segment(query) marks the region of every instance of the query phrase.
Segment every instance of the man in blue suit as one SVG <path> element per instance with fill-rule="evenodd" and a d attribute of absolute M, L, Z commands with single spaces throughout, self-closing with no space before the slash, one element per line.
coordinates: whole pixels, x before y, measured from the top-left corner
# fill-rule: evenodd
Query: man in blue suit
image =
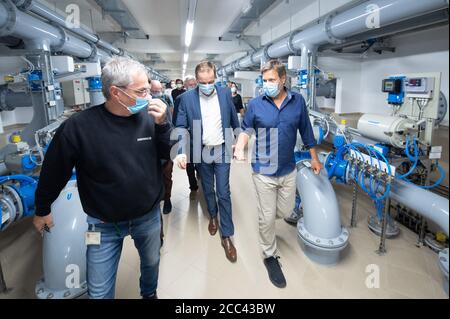
<path fill-rule="evenodd" d="M 215 85 L 216 75 L 216 68 L 211 62 L 205 61 L 197 65 L 195 72 L 199 88 L 187 92 L 179 97 L 179 107 L 176 122 L 176 128 L 186 129 L 189 134 L 189 139 L 184 135 L 183 151 L 177 157 L 175 161 L 180 168 L 185 169 L 188 161 L 188 153 L 192 150 L 190 161 L 198 165 L 210 219 L 208 230 L 213 237 L 219 228 L 226 256 L 229 261 L 236 262 L 237 254 L 231 238 L 234 234 L 234 227 L 232 219 L 232 210 L 229 181 L 230 169 L 230 164 L 232 157 L 232 146 L 234 142 L 233 130 L 239 128 L 239 123 L 229 88 L 222 88 Z"/>

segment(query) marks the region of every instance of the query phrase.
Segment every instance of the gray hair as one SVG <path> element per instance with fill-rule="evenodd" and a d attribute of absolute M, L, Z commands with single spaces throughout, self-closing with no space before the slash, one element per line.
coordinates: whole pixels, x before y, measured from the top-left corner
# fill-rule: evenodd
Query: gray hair
<path fill-rule="evenodd" d="M 187 75 L 185 78 L 185 82 L 192 80 L 195 80 L 196 82 L 196 80 L 195 76 L 191 75 Z"/>
<path fill-rule="evenodd" d="M 113 57 L 106 63 L 102 70 L 102 92 L 106 99 L 110 98 L 109 90 L 111 86 L 125 87 L 133 83 L 133 75 L 140 72 L 144 72 L 148 75 L 147 69 L 144 65 L 137 61 L 130 58 L 124 57 Z"/>

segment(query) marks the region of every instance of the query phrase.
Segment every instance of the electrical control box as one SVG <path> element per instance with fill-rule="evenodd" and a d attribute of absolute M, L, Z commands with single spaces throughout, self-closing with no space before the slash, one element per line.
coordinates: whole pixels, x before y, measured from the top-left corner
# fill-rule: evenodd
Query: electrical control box
<path fill-rule="evenodd" d="M 408 78 L 405 84 L 405 91 L 408 98 L 422 98 L 431 99 L 434 89 L 434 78 L 430 77 L 414 77 L 412 78 Z"/>
<path fill-rule="evenodd" d="M 89 82 L 85 79 L 78 79 L 80 80 L 75 80 L 62 83 L 62 90 L 64 102 L 66 106 L 83 106 L 90 103 L 89 86 Z"/>
<path fill-rule="evenodd" d="M 401 92 L 400 97 L 402 98 L 402 102 L 395 111 L 395 115 L 400 117 L 409 119 L 415 121 L 424 121 L 425 129 L 420 135 L 421 142 L 431 145 L 436 123 L 442 120 L 446 110 L 446 101 L 440 96 L 441 82 L 441 72 L 430 72 L 428 73 L 418 73 L 393 75 L 388 79 L 402 79 Z M 389 104 L 396 104 L 390 102 L 396 100 L 398 96 L 394 93 L 390 93 L 391 89 L 395 92 L 395 85 L 383 82 L 383 87 L 389 95 L 388 100 Z"/>
<path fill-rule="evenodd" d="M 391 77 L 382 81 L 382 92 L 388 93 L 388 103 L 392 105 L 402 105 L 404 102 L 404 98 L 405 94 L 404 89 L 404 83 L 405 77 L 401 76 L 397 77 Z"/>
<path fill-rule="evenodd" d="M 75 68 L 74 60 L 73 57 L 67 56 L 51 56 L 51 60 L 53 71 L 58 74 L 60 74 L 74 72 Z"/>

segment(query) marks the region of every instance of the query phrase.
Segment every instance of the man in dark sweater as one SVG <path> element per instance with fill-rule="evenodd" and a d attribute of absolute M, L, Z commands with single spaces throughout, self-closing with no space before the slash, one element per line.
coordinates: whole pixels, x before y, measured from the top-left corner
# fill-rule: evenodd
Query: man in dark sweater
<path fill-rule="evenodd" d="M 47 151 L 36 193 L 36 213 L 34 224 L 38 231 L 53 227 L 51 205 L 69 180 L 75 168 L 81 203 L 86 214 L 90 234 L 94 234 L 92 242 L 87 242 L 87 275 L 89 298 L 114 298 L 116 276 L 124 237 L 131 235 L 139 252 L 141 260 L 141 273 L 140 286 L 142 298 L 156 298 L 160 255 L 160 211 L 159 204 L 163 195 L 163 187 L 161 167 L 161 159 L 168 159 L 171 147 L 170 136 L 172 129 L 171 123 L 166 121 L 166 105 L 159 99 L 151 99 L 148 78 L 145 67 L 139 63 L 127 58 L 113 58 L 105 66 L 102 72 L 103 92 L 106 98 L 106 103 L 86 110 L 72 117 L 62 124 L 56 133 Z"/>

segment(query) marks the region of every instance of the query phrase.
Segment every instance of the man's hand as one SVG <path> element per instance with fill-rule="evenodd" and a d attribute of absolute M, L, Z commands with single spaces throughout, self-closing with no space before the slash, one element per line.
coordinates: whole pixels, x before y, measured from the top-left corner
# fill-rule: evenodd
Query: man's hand
<path fill-rule="evenodd" d="M 35 215 L 33 219 L 33 223 L 37 231 L 42 235 L 46 225 L 49 229 L 53 227 L 54 227 L 53 218 L 51 212 L 49 215 L 45 216 L 37 216 Z"/>
<path fill-rule="evenodd" d="M 311 167 L 315 174 L 318 175 L 319 175 L 321 171 L 323 168 L 323 167 L 322 163 L 318 160 L 313 159 L 311 162 Z"/>
<path fill-rule="evenodd" d="M 154 117 L 155 121 L 156 124 L 159 125 L 164 124 L 166 121 L 166 117 L 167 107 L 165 103 L 159 99 L 152 99 L 149 103 L 148 110 L 148 114 Z"/>
<path fill-rule="evenodd" d="M 185 154 L 178 154 L 173 161 L 179 168 L 185 170 L 187 166 L 187 158 Z"/>
<path fill-rule="evenodd" d="M 233 154 L 234 158 L 238 161 L 244 161 L 246 160 L 245 153 L 244 149 L 240 147 L 237 145 L 233 145 L 233 150 L 234 150 Z"/>

